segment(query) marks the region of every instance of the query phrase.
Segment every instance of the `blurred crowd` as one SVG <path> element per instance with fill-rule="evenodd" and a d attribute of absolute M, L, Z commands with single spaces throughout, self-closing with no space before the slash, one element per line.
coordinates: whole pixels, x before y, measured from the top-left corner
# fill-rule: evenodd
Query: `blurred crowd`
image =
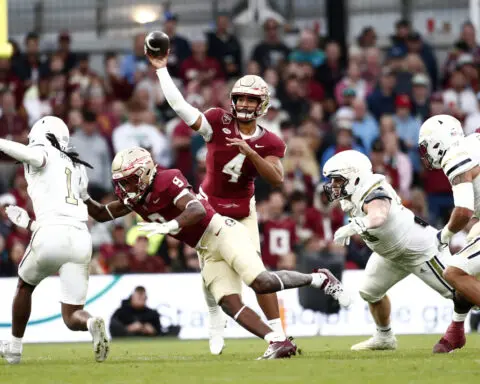
<path fill-rule="evenodd" d="M 256 196 L 262 237 L 262 256 L 268 269 L 293 269 L 304 259 L 330 258 L 341 262 L 347 268 L 364 268 L 370 253 L 358 237 L 346 249 L 332 243 L 333 233 L 346 221 L 338 205 L 329 205 L 323 193 L 322 165 L 334 154 L 347 149 L 356 149 L 370 156 L 375 171 L 386 176 L 406 205 L 418 215 L 437 227 L 445 223 L 453 205 L 450 184 L 441 171 L 427 171 L 422 168 L 416 145 L 421 121 L 433 114 L 448 113 L 462 120 L 466 134 L 475 132 L 480 125 L 480 84 L 479 75 L 480 51 L 472 24 L 467 22 L 461 26 L 460 33 L 445 62 L 440 64 L 432 46 L 403 19 L 396 22 L 388 49 L 378 48 L 375 28 L 368 25 L 345 51 L 338 42 L 320 35 L 316 29 L 301 30 L 297 46 L 289 47 L 282 40 L 282 25 L 272 19 L 265 20 L 263 39 L 248 53 L 232 31 L 228 15 L 219 15 L 212 31 L 188 39 L 176 33 L 179 21 L 174 14 L 168 14 L 163 29 L 170 37 L 169 71 L 189 103 L 204 111 L 212 106 L 230 109 L 229 93 L 234 81 L 243 74 L 261 75 L 271 88 L 271 107 L 259 123 L 284 139 L 289 146 L 284 159 L 285 181 L 282 190 L 274 190 L 258 179 Z M 0 59 L 0 137 L 26 143 L 30 125 L 42 116 L 51 114 L 64 118 L 71 130 L 71 142 L 81 156 L 95 167 L 89 173 L 91 197 L 104 202 L 113 200 L 110 173 L 112 154 L 133 144 L 148 148 L 159 165 L 180 169 L 197 189 L 205 174 L 206 149 L 203 140 L 178 118 L 165 100 L 154 70 L 146 61 L 143 50 L 144 34 L 134 36 L 132 53 L 124 55 L 105 53 L 103 77 L 90 68 L 88 54 L 71 52 L 71 35 L 63 31 L 58 37 L 57 51 L 40 52 L 40 37 L 34 33 L 27 34 L 22 42 L 12 42 L 16 50 L 10 59 Z M 91 273 L 187 272 L 200 270 L 195 251 L 171 238 L 142 236 L 136 225 L 138 219 L 134 214 L 111 223 L 88 222 L 95 242 Z M 8 223 L 3 206 L 16 203 L 33 214 L 22 167 L 2 153 L 0 162 L 0 276 L 14 276 L 29 240 L 29 233 Z M 454 246 L 461 246 L 462 240 L 460 235 Z"/>

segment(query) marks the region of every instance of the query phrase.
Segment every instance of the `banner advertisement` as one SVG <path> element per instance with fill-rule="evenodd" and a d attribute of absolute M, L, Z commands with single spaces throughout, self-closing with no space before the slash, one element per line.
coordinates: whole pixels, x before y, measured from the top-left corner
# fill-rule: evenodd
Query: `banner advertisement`
<path fill-rule="evenodd" d="M 148 274 L 150 275 L 94 276 L 90 278 L 86 308 L 93 316 L 102 316 L 105 320 L 108 328 L 112 314 L 120 307 L 121 301 L 129 297 L 135 287 L 142 284 L 146 289 L 148 298 L 147 305 L 160 312 L 162 326 L 181 325 L 179 337 L 183 339 L 199 339 L 208 338 L 207 308 L 203 296 L 200 274 Z M 298 290 L 286 290 L 278 293 L 284 315 L 287 334 L 293 336 L 338 335 L 371 335 L 375 328 L 368 310 L 368 306 L 361 298 L 358 293 L 363 271 L 345 271 L 343 277 L 346 290 L 354 296 L 354 302 L 348 310 L 343 309 L 337 314 L 327 316 L 301 307 L 298 298 Z M 443 333 L 451 321 L 453 302 L 442 297 L 414 276 L 409 276 L 390 290 L 389 294 L 392 304 L 392 328 L 396 334 L 410 334 Z M 24 338 L 25 342 L 61 342 L 90 341 L 89 332 L 72 332 L 63 323 L 60 311 L 60 290 L 58 277 L 50 277 L 41 283 L 34 292 L 30 322 Z M 2 297 L 0 304 L 0 339 L 9 339 L 11 324 L 11 305 L 17 282 L 16 278 L 1 278 L 0 283 L 0 290 Z M 226 338 L 254 337 L 229 318 L 225 334 Z M 244 287 L 244 302 L 256 311 L 261 313 L 252 290 Z"/>

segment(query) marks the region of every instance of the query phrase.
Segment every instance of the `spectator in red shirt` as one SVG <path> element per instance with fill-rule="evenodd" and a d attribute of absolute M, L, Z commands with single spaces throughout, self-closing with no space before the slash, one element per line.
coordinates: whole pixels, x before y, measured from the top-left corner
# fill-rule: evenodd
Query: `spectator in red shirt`
<path fill-rule="evenodd" d="M 295 269 L 296 259 L 294 248 L 296 241 L 295 227 L 296 227 L 295 221 L 284 213 L 284 209 L 286 204 L 285 197 L 281 191 L 277 190 L 270 193 L 268 201 L 268 216 L 262 224 L 263 231 L 262 251 L 262 258 L 264 263 L 267 268 L 272 270 Z"/>
<path fill-rule="evenodd" d="M 160 257 L 156 256 L 148 256 L 148 239 L 143 236 L 139 236 L 136 240 L 133 246 L 131 254 L 129 260 L 129 273 L 161 273 L 166 272 L 166 268 L 164 262 Z"/>
<path fill-rule="evenodd" d="M 0 58 L 0 92 L 11 91 L 15 98 L 15 108 L 18 109 L 22 106 L 24 93 L 25 90 L 22 82 L 13 72 L 11 66 L 11 60 L 6 58 Z"/>
<path fill-rule="evenodd" d="M 191 45 L 192 55 L 183 62 L 180 69 L 180 76 L 186 86 L 191 81 L 195 81 L 204 84 L 217 80 L 224 80 L 225 76 L 221 66 L 217 59 L 207 56 L 207 46 L 205 36 L 197 36 L 196 40 L 193 40 Z"/>

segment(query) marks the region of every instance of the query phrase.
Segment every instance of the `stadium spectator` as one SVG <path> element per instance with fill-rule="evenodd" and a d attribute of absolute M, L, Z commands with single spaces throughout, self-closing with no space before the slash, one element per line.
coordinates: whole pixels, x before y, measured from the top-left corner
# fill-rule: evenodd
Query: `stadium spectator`
<path fill-rule="evenodd" d="M 179 77 L 179 70 L 184 60 L 191 56 L 191 50 L 190 43 L 183 37 L 177 34 L 178 15 L 169 12 L 165 12 L 165 21 L 163 25 L 163 32 L 169 36 L 170 44 L 170 52 L 168 58 L 168 64 L 167 66 L 170 74 L 174 77 Z"/>
<path fill-rule="evenodd" d="M 314 190 L 320 176 L 320 171 L 315 156 L 306 139 L 301 137 L 292 137 L 288 142 L 287 148 L 283 164 L 285 177 L 284 182 L 284 190 L 288 198 L 294 191 L 300 191 L 306 194 L 310 206 L 313 202 Z"/>
<path fill-rule="evenodd" d="M 263 24 L 264 36 L 264 40 L 259 43 L 254 47 L 251 59 L 257 62 L 260 66 L 262 73 L 268 68 L 274 68 L 279 69 L 286 61 L 291 50 L 281 41 L 279 32 L 280 26 L 276 20 L 272 18 L 267 18 Z"/>
<path fill-rule="evenodd" d="M 230 30 L 230 17 L 225 13 L 217 15 L 216 22 L 216 27 L 215 31 L 209 32 L 207 34 L 208 48 L 208 57 L 216 58 L 222 67 L 222 72 L 226 75 L 227 79 L 236 79 L 242 75 L 242 46 L 237 38 Z"/>
<path fill-rule="evenodd" d="M 336 85 L 342 78 L 344 74 L 344 66 L 342 60 L 341 48 L 337 41 L 328 41 L 325 47 L 325 61 L 317 68 L 316 79 L 324 86 L 327 98 L 334 98 L 334 90 Z"/>
<path fill-rule="evenodd" d="M 466 44 L 467 52 L 471 54 L 474 58 L 475 63 L 480 64 L 480 47 L 477 42 L 475 26 L 469 20 L 463 24 L 460 36 L 460 41 Z"/>
<path fill-rule="evenodd" d="M 418 32 L 411 32 L 408 36 L 406 41 L 407 51 L 410 53 L 414 53 L 419 55 L 424 64 L 429 75 L 432 87 L 435 91 L 438 83 L 438 69 L 437 60 L 433 52 L 432 47 L 423 40 L 421 36 Z"/>
<path fill-rule="evenodd" d="M 34 32 L 29 32 L 25 38 L 25 52 L 18 61 L 17 59 L 14 69 L 15 73 L 22 82 L 24 82 L 25 87 L 27 87 L 38 82 L 41 77 L 47 74 L 47 63 L 40 51 L 40 42 L 39 35 Z"/>
<path fill-rule="evenodd" d="M 118 127 L 114 130 L 112 139 L 115 152 L 134 146 L 138 146 L 151 149 L 154 160 L 164 167 L 169 167 L 171 161 L 170 154 L 169 145 L 166 138 L 155 126 L 146 123 L 146 115 L 148 111 L 145 105 L 139 101 L 133 99 L 127 104 L 128 116 L 128 121 Z"/>
<path fill-rule="evenodd" d="M 395 27 L 395 33 L 392 35 L 390 37 L 392 48 L 398 48 L 406 53 L 407 51 L 407 39 L 411 31 L 411 26 L 409 21 L 405 19 L 401 19 L 396 22 Z"/>
<path fill-rule="evenodd" d="M 268 201 L 268 217 L 261 223 L 263 238 L 261 250 L 263 262 L 268 269 L 275 270 L 280 270 L 284 269 L 291 270 L 295 269 L 296 257 L 294 251 L 294 246 L 296 242 L 295 225 L 295 221 L 284 213 L 286 202 L 285 197 L 281 191 L 276 190 L 270 193 Z"/>
<path fill-rule="evenodd" d="M 299 79 L 297 75 L 290 75 L 285 82 L 285 88 L 283 93 L 278 96 L 283 109 L 288 113 L 290 119 L 295 126 L 300 125 L 301 121 L 308 115 L 309 109 L 309 103 L 306 97 L 306 90 L 302 87 Z"/>
<path fill-rule="evenodd" d="M 134 36 L 133 41 L 133 51 L 129 54 L 124 57 L 120 70 L 121 76 L 127 79 L 129 83 L 133 84 L 135 81 L 135 74 L 140 66 L 140 68 L 147 65 L 147 61 L 144 52 L 144 42 L 146 34 L 144 33 L 139 33 Z"/>
<path fill-rule="evenodd" d="M 361 71 L 360 66 L 356 63 L 350 63 L 349 67 L 348 67 L 346 76 L 339 82 L 337 84 L 335 88 L 335 97 L 338 105 L 344 105 L 344 96 L 343 91 L 346 89 L 351 89 L 355 91 L 355 96 L 360 99 L 365 99 L 370 92 L 367 82 L 361 78 Z"/>
<path fill-rule="evenodd" d="M 415 118 L 421 122 L 425 121 L 430 115 L 430 83 L 428 77 L 425 75 L 420 73 L 415 75 L 412 79 L 412 114 Z"/>
<path fill-rule="evenodd" d="M 142 286 L 137 286 L 130 297 L 122 301 L 121 307 L 113 313 L 110 323 L 110 332 L 113 338 L 120 337 L 144 337 L 161 336 L 162 332 L 160 322 L 160 314 L 155 310 L 150 308 L 146 305 L 147 295 L 145 288 Z"/>
<path fill-rule="evenodd" d="M 377 47 L 371 47 L 366 49 L 364 53 L 365 59 L 365 64 L 362 73 L 362 77 L 368 83 L 368 88 L 372 90 L 374 89 L 382 71 L 382 55 L 380 51 Z"/>
<path fill-rule="evenodd" d="M 202 86 L 216 80 L 223 81 L 225 77 L 221 64 L 217 58 L 208 56 L 206 38 L 202 35 L 196 35 L 191 42 L 192 55 L 188 58 L 184 60 L 181 66 L 179 76 L 187 87 L 191 81 Z"/>
<path fill-rule="evenodd" d="M 131 251 L 131 255 L 129 257 L 129 267 L 128 269 L 130 273 L 161 273 L 166 272 L 166 268 L 165 264 L 161 258 L 157 256 L 150 256 L 148 253 L 148 247 L 149 243 L 147 238 L 143 236 L 138 236 L 135 241 Z"/>
<path fill-rule="evenodd" d="M 452 73 L 450 80 L 450 87 L 443 92 L 444 103 L 450 113 L 461 120 L 467 115 L 478 111 L 477 101 L 474 92 L 468 86 L 466 77 L 462 71 L 457 70 Z"/>
<path fill-rule="evenodd" d="M 71 72 L 69 71 L 76 67 L 77 63 L 77 55 L 71 51 L 71 37 L 68 31 L 62 31 L 58 36 L 58 48 L 57 53 L 62 56 L 65 65 L 64 69 L 66 73 Z"/>
<path fill-rule="evenodd" d="M 367 108 L 366 102 L 362 99 L 356 99 L 352 106 L 355 114 L 352 129 L 354 135 L 359 138 L 361 142 L 367 153 L 369 153 L 371 149 L 373 141 L 378 137 L 379 133 L 379 127 L 377 122 L 373 116 L 369 112 Z"/>
<path fill-rule="evenodd" d="M 318 44 L 318 37 L 313 31 L 308 29 L 304 29 L 301 33 L 299 43 L 297 48 L 291 52 L 289 56 L 289 60 L 296 63 L 303 63 L 305 62 L 311 64 L 314 68 L 318 68 L 324 63 L 325 59 L 325 53 L 319 49 Z"/>
<path fill-rule="evenodd" d="M 75 131 L 71 137 L 71 143 L 79 154 L 81 158 L 88 158 L 93 169 L 87 168 L 87 173 L 89 180 L 89 194 L 96 200 L 101 200 L 111 189 L 110 185 L 104 182 L 111 177 L 111 159 L 107 142 L 98 132 L 97 119 L 97 114 L 87 111 L 83 113 L 83 117 Z"/>
<path fill-rule="evenodd" d="M 23 100 L 25 88 L 22 82 L 15 74 L 12 69 L 11 64 L 11 60 L 4 58 L 0 58 L 0 92 L 10 92 L 13 94 L 15 102 L 15 108 L 18 109 L 21 107 Z"/>
<path fill-rule="evenodd" d="M 393 114 L 395 110 L 395 97 L 396 77 L 393 71 L 386 66 L 382 71 L 378 86 L 367 98 L 368 108 L 373 115 L 377 120 L 384 114 Z"/>
<path fill-rule="evenodd" d="M 393 117 L 395 123 L 397 135 L 403 142 L 406 145 L 410 159 L 416 171 L 420 171 L 420 159 L 417 148 L 418 144 L 418 140 L 421 123 L 419 120 L 412 116 L 412 104 L 408 95 L 403 94 L 397 96 L 395 100 L 396 113 Z"/>
<path fill-rule="evenodd" d="M 476 95 L 478 107 L 478 111 L 470 114 L 466 117 L 463 127 L 466 136 L 477 131 L 480 127 L 480 92 L 476 94 Z"/>

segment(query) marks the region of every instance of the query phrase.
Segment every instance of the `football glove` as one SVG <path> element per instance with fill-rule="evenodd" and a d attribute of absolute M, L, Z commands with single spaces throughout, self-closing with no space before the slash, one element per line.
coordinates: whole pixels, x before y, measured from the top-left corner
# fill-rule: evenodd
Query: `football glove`
<path fill-rule="evenodd" d="M 335 232 L 334 237 L 334 242 L 339 245 L 343 245 L 344 246 L 349 245 L 350 241 L 350 237 L 356 234 L 360 234 L 364 233 L 367 229 L 367 225 L 366 224 L 365 219 L 355 218 L 350 219 L 350 223 L 346 225 L 341 227 Z"/>
<path fill-rule="evenodd" d="M 166 235 L 164 234 L 178 233 L 179 228 L 179 224 L 176 220 L 172 220 L 165 223 L 154 223 L 142 222 L 138 224 L 141 232 L 147 232 L 147 237 L 149 237 L 160 234 Z"/>
<path fill-rule="evenodd" d="M 441 252 L 449 245 L 450 241 L 454 234 L 455 233 L 451 232 L 446 225 L 442 230 L 437 232 L 436 238 L 437 242 L 437 249 Z"/>
<path fill-rule="evenodd" d="M 24 228 L 31 230 L 35 230 L 35 221 L 31 221 L 27 211 L 20 207 L 14 205 L 10 205 L 5 208 L 6 213 L 8 217 L 13 223 L 19 227 Z"/>

